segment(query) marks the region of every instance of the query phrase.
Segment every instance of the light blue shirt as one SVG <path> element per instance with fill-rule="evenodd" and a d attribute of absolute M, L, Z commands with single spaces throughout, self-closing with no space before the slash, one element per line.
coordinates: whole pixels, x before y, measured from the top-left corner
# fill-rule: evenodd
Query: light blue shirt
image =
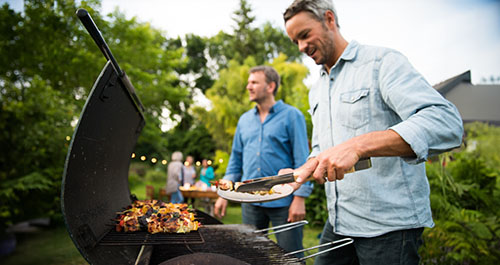
<path fill-rule="evenodd" d="M 327 182 L 325 187 L 330 221 L 336 233 L 349 236 L 372 237 L 396 230 L 433 226 L 429 197 L 430 190 L 425 171 L 425 162 L 428 157 L 460 146 L 463 133 L 463 124 L 456 107 L 444 98 L 415 70 L 401 53 L 391 49 L 361 45 L 353 41 L 346 48 L 338 61 L 330 70 L 330 75 L 322 68 L 320 72 L 320 78 L 310 91 L 309 100 L 313 124 L 312 145 L 311 157 L 317 156 L 321 152 L 356 136 L 371 132 L 391 129 L 398 133 L 411 147 L 417 158 L 385 157 L 372 157 L 372 168 L 346 175 L 342 181 Z"/>
<path fill-rule="evenodd" d="M 232 150 L 224 178 L 235 182 L 267 176 L 276 175 L 280 169 L 287 168 L 297 168 L 304 164 L 309 154 L 306 126 L 304 117 L 298 109 L 286 104 L 280 99 L 270 110 L 264 122 L 261 123 L 257 107 L 245 112 L 240 118 L 238 122 L 236 132 L 233 141 Z M 261 203 L 254 203 L 254 205 L 272 208 L 289 206 L 293 199 L 292 194 L 285 198 L 269 202 Z M 293 193 L 296 196 L 307 197 L 312 193 L 313 183 L 306 183 Z"/>

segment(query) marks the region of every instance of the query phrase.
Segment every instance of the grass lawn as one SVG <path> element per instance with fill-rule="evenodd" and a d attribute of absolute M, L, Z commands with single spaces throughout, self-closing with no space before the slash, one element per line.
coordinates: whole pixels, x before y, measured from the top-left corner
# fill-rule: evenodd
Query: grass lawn
<path fill-rule="evenodd" d="M 2 258 L 2 264 L 9 265 L 40 264 L 63 265 L 78 265 L 87 263 L 76 248 L 71 240 L 65 227 L 64 226 L 44 230 L 31 234 L 17 235 L 17 248 L 13 253 L 6 257 Z M 305 248 L 313 246 L 318 244 L 319 240 L 316 236 L 321 232 L 321 228 L 312 228 L 307 225 L 304 228 L 304 238 L 303 242 Z M 237 224 L 241 223 L 241 209 L 239 205 L 235 204 L 231 204 L 227 211 L 227 214 L 222 221 L 226 224 Z M 306 264 L 313 264 L 313 259 L 309 259 Z M 270 238 L 275 240 L 274 235 L 271 235 Z M 311 253 L 306 253 L 306 255 L 314 253 L 316 250 Z"/>
<path fill-rule="evenodd" d="M 7 265 L 23 265 L 40 264 L 63 265 L 73 265 L 88 264 L 76 248 L 71 239 L 65 227 L 63 226 L 44 230 L 34 233 L 17 235 L 17 249 L 7 257 L 2 257 L 2 264 Z"/>

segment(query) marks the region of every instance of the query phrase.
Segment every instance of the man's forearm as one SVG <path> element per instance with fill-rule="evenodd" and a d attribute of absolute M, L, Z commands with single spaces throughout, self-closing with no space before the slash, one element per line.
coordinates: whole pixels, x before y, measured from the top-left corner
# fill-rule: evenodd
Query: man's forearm
<path fill-rule="evenodd" d="M 347 141 L 346 143 L 351 142 L 355 147 L 356 153 L 361 157 L 369 157 L 392 156 L 397 156 L 412 157 L 416 156 L 414 152 L 408 143 L 404 141 L 400 135 L 394 131 L 389 129 L 390 130 L 372 132 L 355 137 Z"/>

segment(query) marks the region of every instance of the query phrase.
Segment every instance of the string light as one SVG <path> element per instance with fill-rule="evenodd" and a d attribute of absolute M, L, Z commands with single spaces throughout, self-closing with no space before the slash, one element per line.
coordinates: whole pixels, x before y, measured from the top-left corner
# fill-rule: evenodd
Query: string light
<path fill-rule="evenodd" d="M 161 160 L 154 157 L 150 159 L 151 163 L 155 164 L 161 161 L 162 166 L 163 165 L 167 165 L 168 163 L 169 162 L 165 159 Z M 148 158 L 144 155 L 140 156 L 140 158 L 141 161 L 146 161 L 147 159 Z M 201 166 L 201 161 L 196 161 L 195 164 L 197 167 Z M 211 166 L 214 162 L 211 160 L 207 160 L 207 164 Z M 136 158 L 136 153 L 132 153 L 131 156 L 132 159 Z M 189 162 L 185 160 L 184 164 L 185 166 L 189 166 Z M 221 157 L 218 161 L 219 163 L 223 163 L 224 161 Z M 66 139 L 68 139 L 69 136 L 68 135 Z"/>
<path fill-rule="evenodd" d="M 70 136 L 66 136 L 66 140 L 69 141 L 71 140 L 71 137 Z"/>

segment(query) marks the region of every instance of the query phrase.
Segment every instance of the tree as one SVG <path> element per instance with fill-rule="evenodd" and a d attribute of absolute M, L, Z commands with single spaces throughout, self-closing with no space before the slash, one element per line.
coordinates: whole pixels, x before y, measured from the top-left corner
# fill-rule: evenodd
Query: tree
<path fill-rule="evenodd" d="M 268 22 L 258 28 L 251 26 L 255 20 L 255 16 L 251 15 L 252 9 L 247 0 L 240 0 L 240 8 L 234 12 L 233 20 L 236 24 L 233 33 L 220 32 L 215 36 L 208 39 L 208 52 L 210 56 L 210 60 L 214 60 L 217 66 L 217 70 L 223 69 L 227 67 L 229 61 L 234 60 L 241 64 L 251 55 L 258 66 L 276 58 L 280 53 L 284 53 L 289 61 L 297 61 L 301 59 L 301 54 L 296 45 L 292 43 L 283 31 L 274 27 Z"/>
<path fill-rule="evenodd" d="M 68 143 L 66 137 L 71 135 L 72 129 L 71 124 L 77 115 L 80 103 L 74 99 L 84 94 L 81 87 L 99 73 L 99 66 L 95 65 L 95 61 L 99 61 L 95 55 L 87 51 L 88 43 L 80 40 L 82 33 L 78 28 L 74 14 L 76 8 L 73 2 L 59 2 L 56 8 L 54 1 L 34 1 L 25 3 L 24 14 L 14 12 L 5 4 L 0 11 L 0 59 L 0 103 L 2 111 L 0 113 L 0 144 L 2 152 L 0 156 L 0 199 L 2 203 L 0 207 L 0 234 L 4 231 L 5 226 L 20 220 L 40 215 L 58 215 L 60 183 Z M 89 1 L 89 9 L 95 2 Z"/>
<path fill-rule="evenodd" d="M 2 152 L 0 156 L 0 228 L 2 232 L 5 225 L 31 217 L 42 215 L 58 216 L 60 185 L 68 143 L 65 137 L 70 137 L 83 105 L 92 86 L 106 61 L 94 42 L 75 15 L 75 11 L 80 7 L 87 9 L 109 45 L 115 57 L 134 85 L 137 93 L 145 107 L 146 126 L 136 148 L 151 153 L 165 153 L 165 143 L 162 139 L 159 120 L 164 109 L 168 110 L 172 116 L 184 113 L 192 100 L 187 88 L 180 85 L 179 75 L 174 71 L 187 62 L 182 57 L 183 48 L 165 49 L 172 43 L 164 37 L 162 32 L 145 23 L 138 23 L 135 18 L 128 20 L 117 11 L 105 18 L 98 12 L 100 3 L 96 0 L 83 1 L 80 6 L 73 1 L 34 0 L 25 2 L 23 13 L 16 13 L 4 4 L 0 10 L 0 130 L 0 145 Z M 31 203 L 37 203 L 36 208 Z"/>

